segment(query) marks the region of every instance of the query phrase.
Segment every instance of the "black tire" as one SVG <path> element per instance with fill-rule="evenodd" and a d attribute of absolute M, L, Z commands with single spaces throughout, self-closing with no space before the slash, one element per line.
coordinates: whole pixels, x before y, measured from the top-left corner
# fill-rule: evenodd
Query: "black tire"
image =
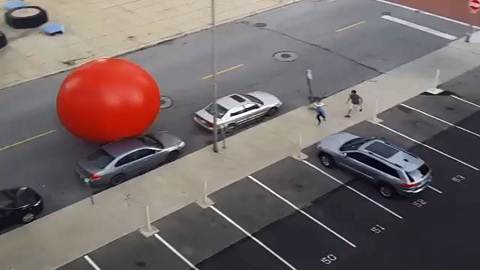
<path fill-rule="evenodd" d="M 380 183 L 378 186 L 378 190 L 380 194 L 381 195 L 386 198 L 390 199 L 394 197 L 396 195 L 396 191 L 395 190 L 391 185 L 384 183 Z"/>
<path fill-rule="evenodd" d="M 278 113 L 279 110 L 278 107 L 274 107 L 270 109 L 269 109 L 266 115 L 269 117 L 273 116 Z"/>
<path fill-rule="evenodd" d="M 170 152 L 167 157 L 166 161 L 168 162 L 172 162 L 178 159 L 180 155 L 180 152 L 176 150 L 175 150 L 171 152 Z"/>
<path fill-rule="evenodd" d="M 111 178 L 110 183 L 111 186 L 115 186 L 120 184 L 124 182 L 126 180 L 126 176 L 123 174 L 118 174 L 120 175 L 115 175 L 115 176 Z"/>
<path fill-rule="evenodd" d="M 0 48 L 1 48 L 5 47 L 8 43 L 7 39 L 3 32 L 0 31 Z"/>
<path fill-rule="evenodd" d="M 28 213 L 23 214 L 21 218 L 21 222 L 24 224 L 26 224 L 32 222 L 35 218 L 35 214 L 31 212 L 26 212 Z"/>
<path fill-rule="evenodd" d="M 335 161 L 330 155 L 323 152 L 320 152 L 318 155 L 320 162 L 324 167 L 331 168 L 335 167 Z"/>
<path fill-rule="evenodd" d="M 40 7 L 36 6 L 23 6 L 25 7 L 20 7 L 10 10 L 5 13 L 5 22 L 13 28 L 17 29 L 21 29 L 34 28 L 40 26 L 48 21 L 48 16 L 46 11 Z"/>

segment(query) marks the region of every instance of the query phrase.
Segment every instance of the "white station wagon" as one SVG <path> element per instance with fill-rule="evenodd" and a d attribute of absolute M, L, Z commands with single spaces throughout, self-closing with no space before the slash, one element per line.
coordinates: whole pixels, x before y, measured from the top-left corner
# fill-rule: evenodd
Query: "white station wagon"
<path fill-rule="evenodd" d="M 256 91 L 245 94 L 234 94 L 221 98 L 217 100 L 217 114 L 218 112 L 217 124 L 219 128 L 224 128 L 228 132 L 242 125 L 265 116 L 272 116 L 277 113 L 282 103 L 278 98 L 271 94 L 260 91 Z M 194 120 L 196 122 L 203 127 L 209 130 L 213 130 L 214 107 L 212 103 L 195 113 Z"/>

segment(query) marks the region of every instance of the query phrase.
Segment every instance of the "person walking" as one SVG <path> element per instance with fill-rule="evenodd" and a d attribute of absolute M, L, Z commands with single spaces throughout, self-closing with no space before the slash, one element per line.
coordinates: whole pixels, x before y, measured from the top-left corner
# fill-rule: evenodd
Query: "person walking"
<path fill-rule="evenodd" d="M 319 125 L 320 125 L 323 118 L 323 121 L 326 121 L 326 113 L 322 106 L 326 105 L 319 100 L 318 100 L 313 103 L 313 106 L 317 114 L 316 117 L 318 126 Z"/>
<path fill-rule="evenodd" d="M 358 95 L 356 90 L 352 90 L 347 100 L 348 107 L 348 111 L 346 115 L 345 116 L 346 118 L 350 118 L 353 111 L 360 111 L 360 113 L 363 109 L 363 98 L 359 95 Z"/>

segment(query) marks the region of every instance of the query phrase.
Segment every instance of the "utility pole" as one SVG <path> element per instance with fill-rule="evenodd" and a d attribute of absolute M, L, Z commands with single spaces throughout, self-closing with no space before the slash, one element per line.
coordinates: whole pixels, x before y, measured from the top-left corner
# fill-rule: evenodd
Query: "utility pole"
<path fill-rule="evenodd" d="M 305 72 L 306 79 L 309 93 L 309 101 L 312 102 L 313 98 L 313 94 L 311 82 L 312 82 L 313 78 L 312 70 L 311 69 L 307 69 Z"/>
<path fill-rule="evenodd" d="M 217 120 L 218 116 L 217 97 L 217 89 L 216 74 L 217 70 L 216 63 L 216 31 L 215 4 L 215 0 L 211 0 L 211 39 L 212 61 L 212 73 L 213 95 L 214 116 L 213 119 L 213 151 L 218 153 L 218 129 Z"/>

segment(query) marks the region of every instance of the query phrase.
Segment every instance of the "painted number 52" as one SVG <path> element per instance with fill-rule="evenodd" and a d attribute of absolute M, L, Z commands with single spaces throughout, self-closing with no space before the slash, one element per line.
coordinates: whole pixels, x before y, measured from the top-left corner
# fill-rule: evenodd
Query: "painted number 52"
<path fill-rule="evenodd" d="M 321 257 L 321 261 L 325 264 L 327 264 L 327 265 L 332 263 L 336 261 L 337 259 L 336 255 L 330 254 L 326 256 L 322 258 Z"/>

